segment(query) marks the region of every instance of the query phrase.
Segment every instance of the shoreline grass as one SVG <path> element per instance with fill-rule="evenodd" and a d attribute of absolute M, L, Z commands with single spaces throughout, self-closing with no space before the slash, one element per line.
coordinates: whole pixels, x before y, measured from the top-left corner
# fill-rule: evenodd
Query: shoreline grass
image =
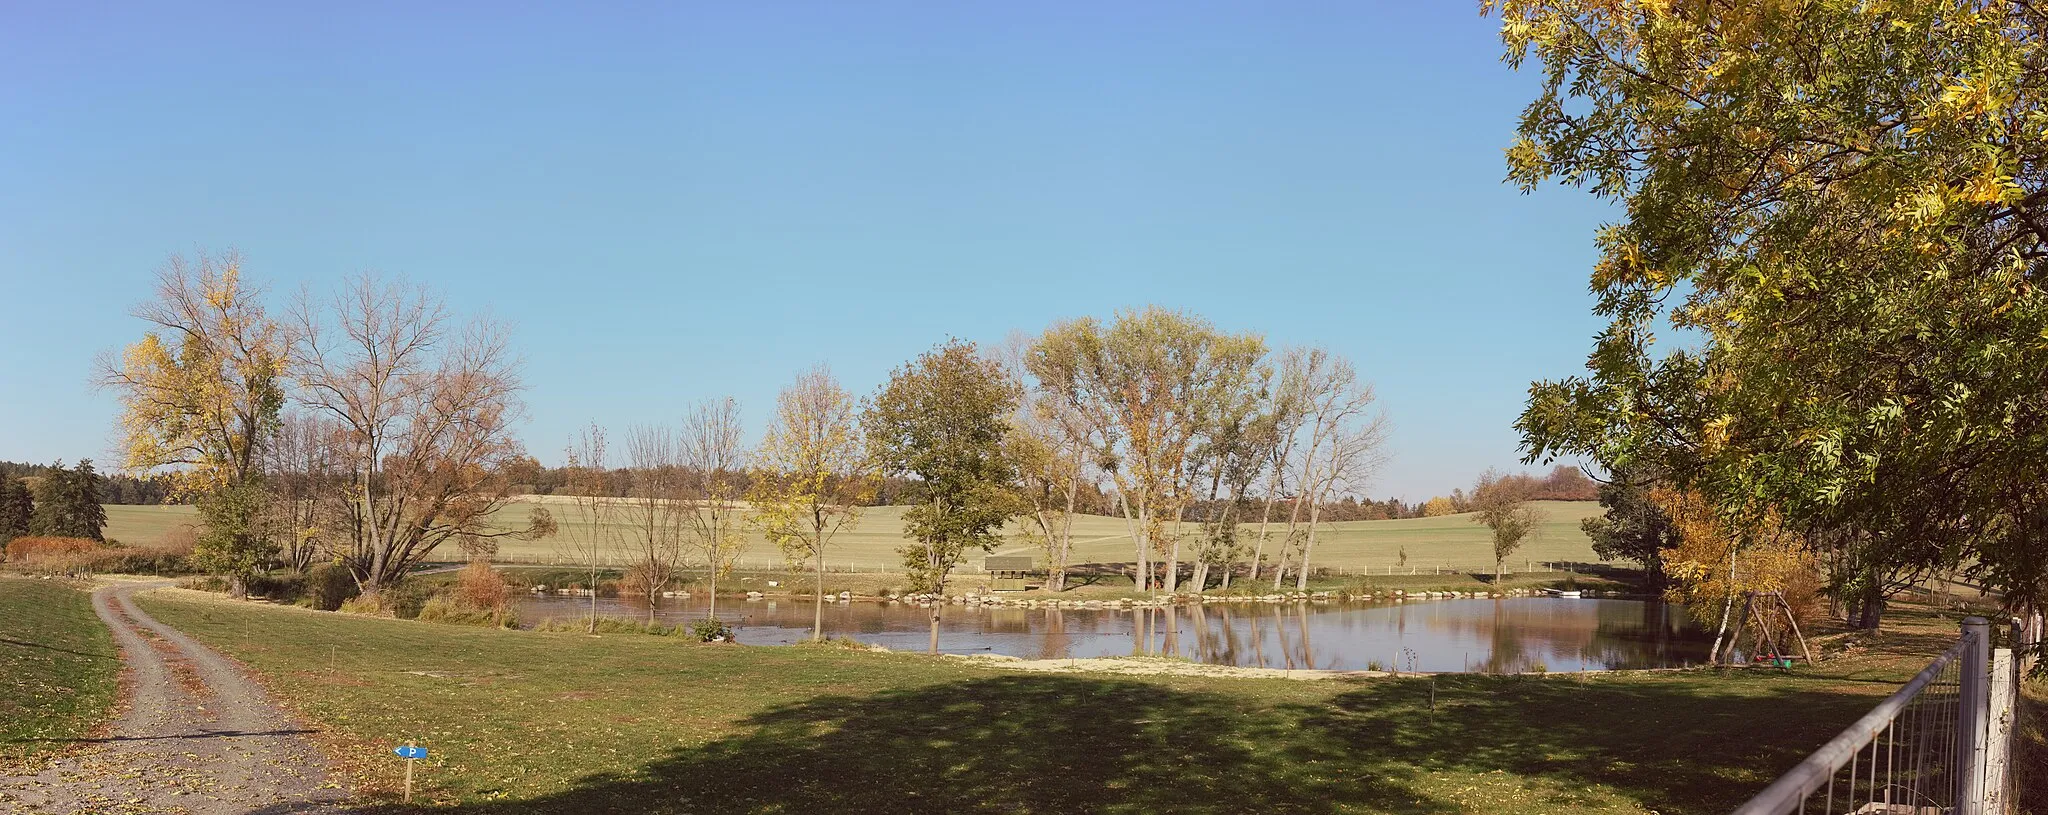
<path fill-rule="evenodd" d="M 168 590 L 142 596 L 144 610 L 247 663 L 281 697 L 333 733 L 372 792 L 388 792 L 398 767 L 384 756 L 390 745 L 415 738 L 435 751 L 420 773 L 427 799 L 462 813 L 627 811 L 1176 812 L 1724 812 L 1864 712 L 1952 636 L 1953 621 L 1936 614 L 1844 647 L 1839 659 L 1785 673 L 1745 671 L 1505 678 L 1480 676 L 1318 681 L 1013 673 L 944 659 L 837 649 L 700 645 L 669 638 L 490 630 L 312 612 Z"/>
<path fill-rule="evenodd" d="M 0 577 L 0 763 L 12 763 L 63 749 L 76 740 L 87 736 L 110 716 L 117 692 L 120 659 L 110 633 L 93 611 L 89 594 L 64 581 Z"/>

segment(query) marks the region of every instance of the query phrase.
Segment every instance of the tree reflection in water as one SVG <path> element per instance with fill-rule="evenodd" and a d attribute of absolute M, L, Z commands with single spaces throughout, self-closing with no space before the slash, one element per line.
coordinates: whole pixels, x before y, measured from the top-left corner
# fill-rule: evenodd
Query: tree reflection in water
<path fill-rule="evenodd" d="M 1035 659 L 1154 655 L 1241 666 L 1359 670 L 1374 665 L 1412 669 L 1431 672 L 1478 670 L 1498 673 L 1676 666 L 1704 661 L 1710 637 L 1692 627 L 1682 611 L 1661 603 L 1602 599 L 1509 598 L 1376 603 L 1308 602 L 1282 603 L 1213 603 L 1125 609 L 1101 609 L 946 606 L 941 613 L 941 651 L 957 653 L 990 652 Z M 913 605 L 857 602 L 828 604 L 825 623 L 829 635 L 850 637 L 897 650 L 924 650 L 929 612 Z M 755 601 L 720 607 L 721 617 L 737 616 L 740 642 L 758 645 L 790 644 L 808 636 L 808 605 Z M 518 617 L 534 621 L 583 613 L 576 598 L 537 597 L 524 601 Z M 668 622 L 686 622 L 704 614 L 700 599 L 668 602 L 657 614 Z M 599 612 L 621 617 L 645 616 L 641 609 L 603 599 Z"/>

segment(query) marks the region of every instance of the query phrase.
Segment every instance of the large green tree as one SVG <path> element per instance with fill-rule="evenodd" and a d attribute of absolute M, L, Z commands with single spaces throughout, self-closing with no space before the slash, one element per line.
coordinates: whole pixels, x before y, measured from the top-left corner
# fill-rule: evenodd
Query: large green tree
<path fill-rule="evenodd" d="M 1651 474 L 1637 469 L 1611 472 L 1610 479 L 1598 487 L 1598 501 L 1605 510 L 1604 515 L 1585 518 L 1581 523 L 1582 531 L 1588 536 L 1595 554 L 1604 560 L 1624 560 L 1636 562 L 1643 567 L 1646 576 L 1654 585 L 1663 582 L 1662 551 L 1677 547 L 1679 541 L 1667 511 L 1651 499 L 1651 491 L 1658 482 Z"/>
<path fill-rule="evenodd" d="M 1609 324 L 1590 355 L 1588 376 L 1537 384 L 1521 422 L 1529 458 L 1587 454 L 1612 467 L 1651 466 L 1709 497 L 1731 518 L 1779 517 L 1830 551 L 1835 591 L 1872 627 L 1887 593 L 1926 571 L 1963 564 L 2003 591 L 2017 610 L 2039 608 L 2048 590 L 2048 475 L 2048 296 L 2041 289 L 2048 239 L 2048 13 L 2029 3 L 1923 0 L 1738 3 L 1539 0 L 1482 4 L 1500 15 L 1510 63 L 1538 63 L 1544 80 L 1508 153 L 1511 179 L 1527 188 L 1552 180 L 1581 185 L 1626 206 L 1624 219 L 1602 230 L 1591 284 Z M 1651 339 L 1666 321 L 1694 339 L 1683 353 L 1658 353 Z"/>
<path fill-rule="evenodd" d="M 1017 467 L 1005 453 L 1004 444 L 1022 390 L 999 363 L 979 356 L 973 344 L 954 340 L 941 345 L 893 372 L 890 379 L 872 399 L 861 419 L 871 457 L 885 474 L 913 477 L 906 494 L 905 533 L 913 542 L 902 549 L 914 589 L 942 593 L 948 576 L 970 548 L 986 551 L 996 543 L 1003 523 L 1026 510 L 1017 487 Z M 938 606 L 932 607 L 932 651 L 937 649 Z"/>
<path fill-rule="evenodd" d="M 66 469 L 58 461 L 40 483 L 29 525 L 30 535 L 81 538 L 104 542 L 103 529 L 107 522 L 104 509 L 99 501 L 102 479 L 89 459 L 84 459 L 72 468 Z"/>

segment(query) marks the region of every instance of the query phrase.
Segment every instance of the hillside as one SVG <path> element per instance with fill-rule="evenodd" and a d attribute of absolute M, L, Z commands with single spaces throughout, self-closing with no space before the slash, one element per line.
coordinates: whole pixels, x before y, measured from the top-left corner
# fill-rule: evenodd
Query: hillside
<path fill-rule="evenodd" d="M 1326 525 L 1318 534 L 1315 563 L 1350 571 L 1381 571 L 1397 564 L 1405 548 L 1408 566 L 1425 570 L 1436 567 L 1470 570 L 1492 569 L 1489 531 L 1466 514 L 1430 518 L 1343 522 Z M 894 570 L 900 560 L 895 550 L 902 544 L 902 507 L 866 508 L 858 525 L 841 533 L 828 551 L 828 566 L 835 569 Z M 1596 561 L 1579 522 L 1601 511 L 1596 502 L 1535 502 L 1545 517 L 1536 534 L 1512 560 L 1517 563 L 1527 560 Z M 135 544 L 153 543 L 173 529 L 196 523 L 196 512 L 189 506 L 108 506 L 108 537 Z M 1131 538 L 1122 518 L 1082 515 L 1075 522 L 1076 562 L 1127 562 L 1133 558 Z M 556 496 L 509 505 L 499 513 L 506 522 L 523 521 L 536 505 L 546 505 L 566 533 L 581 533 L 573 506 Z M 547 563 L 560 560 L 556 541 L 502 541 L 498 559 L 507 562 Z M 771 567 L 782 561 L 772 545 L 755 533 L 742 563 L 751 567 Z M 1000 554 L 1024 554 L 1036 551 L 1013 524 L 1009 544 L 996 549 Z M 972 557 L 969 568 L 979 567 L 979 557 Z M 1276 542 L 1284 524 L 1277 524 L 1274 535 Z"/>

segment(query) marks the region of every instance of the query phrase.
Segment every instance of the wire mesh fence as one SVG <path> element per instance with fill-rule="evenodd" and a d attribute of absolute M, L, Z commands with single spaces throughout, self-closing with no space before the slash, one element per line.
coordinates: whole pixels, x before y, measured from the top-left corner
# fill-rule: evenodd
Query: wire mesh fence
<path fill-rule="evenodd" d="M 1887 813 L 1922 815 L 1970 814 L 1994 811 L 1985 808 L 1987 799 L 2004 800 L 2004 795 L 1987 795 L 1986 784 L 2007 784 L 2001 773 L 1987 772 L 1990 756 L 1998 753 L 1987 737 L 2006 738 L 1997 728 L 1987 728 L 1992 698 L 1988 623 L 1975 617 L 1964 620 L 1963 636 L 1900 689 L 1736 811 L 1740 815 Z"/>

